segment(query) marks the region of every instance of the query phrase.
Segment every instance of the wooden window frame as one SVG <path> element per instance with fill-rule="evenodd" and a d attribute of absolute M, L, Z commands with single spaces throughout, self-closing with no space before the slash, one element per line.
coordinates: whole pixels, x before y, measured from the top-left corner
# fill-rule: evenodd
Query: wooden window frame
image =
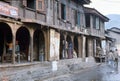
<path fill-rule="evenodd" d="M 66 20 L 66 5 L 62 3 L 61 4 L 61 19 Z M 63 9 L 62 10 L 62 8 L 63 8 Z M 63 14 L 62 15 L 62 13 L 63 13 Z"/>
<path fill-rule="evenodd" d="M 92 21 L 93 25 L 93 28 L 97 29 L 96 28 L 96 17 L 97 16 L 93 15 L 93 23 Z"/>
<path fill-rule="evenodd" d="M 85 17 L 86 27 L 89 28 L 91 27 L 91 23 L 90 14 L 86 13 L 88 14 L 85 14 Z"/>
<path fill-rule="evenodd" d="M 25 6 L 27 9 L 34 10 L 36 9 L 36 5 L 35 7 L 36 3 L 34 1 L 34 8 L 32 8 L 28 6 L 28 1 L 30 0 L 22 0 L 22 4 L 24 8 Z"/>
<path fill-rule="evenodd" d="M 75 18 L 74 16 L 75 20 L 75 25 L 79 27 L 80 27 L 81 23 L 80 24 L 81 19 L 81 15 L 79 11 L 75 10 L 75 14 L 74 12 L 75 16 L 74 14 Z"/>
<path fill-rule="evenodd" d="M 96 17 L 96 29 L 98 29 L 99 31 L 100 27 L 99 28 L 100 24 L 99 26 L 100 22 L 99 17 Z"/>
<path fill-rule="evenodd" d="M 36 4 L 35 8 L 36 6 L 35 10 L 40 11 L 45 11 L 45 7 L 44 4 L 45 6 L 44 2 L 46 1 L 42 0 L 36 0 L 35 6 Z M 22 3 L 24 7 L 27 7 L 27 0 L 22 0 Z M 41 1 L 42 3 L 42 9 L 39 9 L 38 6 L 38 2 Z"/>
<path fill-rule="evenodd" d="M 36 0 L 36 10 L 39 11 L 45 11 L 45 5 L 44 7 L 45 3 L 44 5 L 44 0 Z M 42 8 L 40 10 L 38 7 L 38 2 L 41 1 L 42 3 Z"/>

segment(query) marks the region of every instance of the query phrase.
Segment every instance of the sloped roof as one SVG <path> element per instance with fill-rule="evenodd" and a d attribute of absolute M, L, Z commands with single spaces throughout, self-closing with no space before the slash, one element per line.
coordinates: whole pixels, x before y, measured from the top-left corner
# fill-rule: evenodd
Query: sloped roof
<path fill-rule="evenodd" d="M 81 4 L 88 4 L 92 1 L 88 0 L 72 0 Z"/>
<path fill-rule="evenodd" d="M 120 34 L 120 28 L 114 27 L 111 28 L 106 30 L 109 31 L 113 32 L 119 34 Z"/>
<path fill-rule="evenodd" d="M 93 14 L 99 17 L 105 21 L 108 22 L 109 21 L 109 17 L 108 19 L 107 17 L 103 15 L 95 9 L 93 8 L 84 7 L 85 14 L 86 13 Z"/>

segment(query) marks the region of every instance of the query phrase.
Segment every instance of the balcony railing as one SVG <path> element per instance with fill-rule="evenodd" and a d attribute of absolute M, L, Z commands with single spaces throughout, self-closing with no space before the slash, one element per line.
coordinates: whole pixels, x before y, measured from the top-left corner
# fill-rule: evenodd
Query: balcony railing
<path fill-rule="evenodd" d="M 87 29 L 87 33 L 93 36 L 100 37 L 104 37 L 105 35 L 104 31 L 96 29 L 90 28 L 85 28 Z"/>

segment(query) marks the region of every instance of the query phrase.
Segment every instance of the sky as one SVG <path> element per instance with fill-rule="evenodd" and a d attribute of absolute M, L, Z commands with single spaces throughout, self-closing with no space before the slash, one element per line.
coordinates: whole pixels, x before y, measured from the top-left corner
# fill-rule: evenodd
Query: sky
<path fill-rule="evenodd" d="M 86 6 L 91 6 L 89 7 L 94 8 L 104 15 L 113 14 L 120 14 L 120 0 L 91 0 L 91 3 L 88 5 Z"/>

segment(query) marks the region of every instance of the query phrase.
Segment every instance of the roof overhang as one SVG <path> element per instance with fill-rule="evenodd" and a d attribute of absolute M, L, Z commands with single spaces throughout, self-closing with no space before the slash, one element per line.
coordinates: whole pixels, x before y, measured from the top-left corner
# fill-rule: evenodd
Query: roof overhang
<path fill-rule="evenodd" d="M 88 4 L 92 1 L 88 0 L 74 0 L 74 1 L 79 3 L 82 4 Z"/>
<path fill-rule="evenodd" d="M 94 8 L 90 8 L 86 7 L 84 9 L 85 13 L 93 14 L 99 17 L 105 21 L 106 22 L 110 21 L 109 20 L 109 18 L 107 18 L 107 17 L 103 15 L 95 9 Z"/>

